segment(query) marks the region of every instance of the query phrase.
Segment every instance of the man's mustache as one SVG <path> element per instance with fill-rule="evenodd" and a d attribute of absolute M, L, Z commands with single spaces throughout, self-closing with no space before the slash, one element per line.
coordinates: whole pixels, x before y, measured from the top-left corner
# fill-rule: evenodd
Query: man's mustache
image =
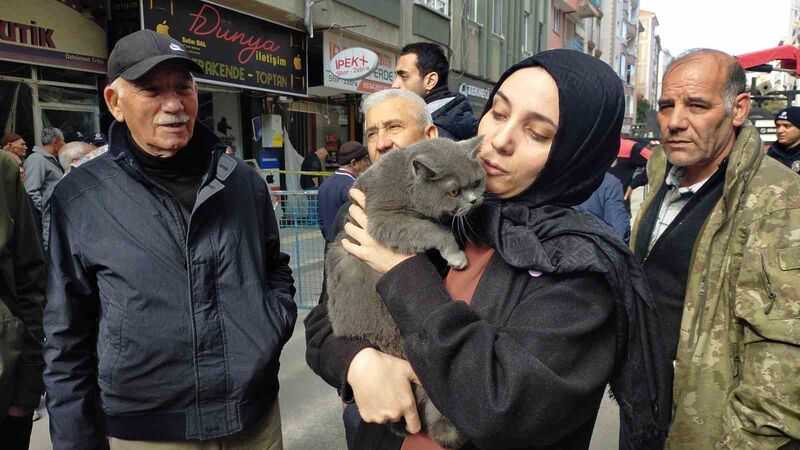
<path fill-rule="evenodd" d="M 190 118 L 188 115 L 189 114 L 181 113 L 176 115 L 170 114 L 160 115 L 155 118 L 154 123 L 156 125 L 162 125 L 183 124 L 189 122 Z"/>

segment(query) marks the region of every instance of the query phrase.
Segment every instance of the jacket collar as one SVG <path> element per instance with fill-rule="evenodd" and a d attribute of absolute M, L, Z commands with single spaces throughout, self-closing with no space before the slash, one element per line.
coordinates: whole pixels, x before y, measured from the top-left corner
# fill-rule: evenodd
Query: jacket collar
<path fill-rule="evenodd" d="M 221 143 L 218 138 L 200 123 L 196 121 L 193 136 L 187 146 L 197 146 L 201 148 L 212 149 L 211 161 L 195 203 L 195 209 L 214 194 L 222 190 L 225 186 L 224 182 L 234 170 L 237 164 L 234 158 L 224 153 L 225 144 Z M 138 179 L 153 183 L 143 175 L 128 147 L 128 126 L 123 122 L 114 121 L 109 129 L 108 152 L 110 158 L 126 172 Z"/>
<path fill-rule="evenodd" d="M 38 153 L 49 159 L 50 159 L 58 163 L 58 158 L 44 150 L 44 148 L 38 145 L 33 148 L 32 152 L 34 153 Z"/>
<path fill-rule="evenodd" d="M 109 128 L 108 152 L 111 159 L 124 168 L 132 166 L 138 169 L 138 165 L 130 151 L 128 144 L 128 126 L 123 122 L 114 121 Z M 206 179 L 211 179 L 216 171 L 219 159 L 219 153 L 224 152 L 225 146 L 204 126 L 196 121 L 193 135 L 187 146 L 196 146 L 200 148 L 213 150 L 211 161 L 207 174 Z"/>

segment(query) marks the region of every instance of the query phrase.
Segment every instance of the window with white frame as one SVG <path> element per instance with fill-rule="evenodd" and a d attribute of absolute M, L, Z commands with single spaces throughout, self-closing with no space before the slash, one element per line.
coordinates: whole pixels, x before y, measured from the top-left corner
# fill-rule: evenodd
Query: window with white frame
<path fill-rule="evenodd" d="M 439 13 L 444 15 L 449 16 L 449 0 L 415 0 L 415 3 L 423 5 Z"/>
<path fill-rule="evenodd" d="M 561 18 L 561 11 L 558 7 L 553 7 L 553 31 L 557 33 L 560 33 Z"/>
<path fill-rule="evenodd" d="M 468 18 L 475 22 L 478 22 L 478 18 L 479 0 L 465 0 L 465 4 L 467 5 L 467 14 Z"/>
<path fill-rule="evenodd" d="M 523 51 L 530 51 L 530 30 L 529 26 L 530 22 L 530 15 L 527 11 L 523 15 L 523 43 L 522 47 Z"/>
<path fill-rule="evenodd" d="M 503 23 L 504 15 L 503 17 L 504 9 L 504 0 L 494 0 L 493 5 L 493 23 L 492 30 L 495 34 L 503 36 L 504 34 Z"/>

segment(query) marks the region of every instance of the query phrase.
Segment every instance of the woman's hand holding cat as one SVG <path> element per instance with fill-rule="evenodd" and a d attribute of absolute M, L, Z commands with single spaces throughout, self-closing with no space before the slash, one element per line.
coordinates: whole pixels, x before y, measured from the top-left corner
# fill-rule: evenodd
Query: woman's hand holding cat
<path fill-rule="evenodd" d="M 347 239 L 342 240 L 342 245 L 349 253 L 365 262 L 374 270 L 380 274 L 384 274 L 400 263 L 414 255 L 407 255 L 399 254 L 374 240 L 367 232 L 368 220 L 363 208 L 365 203 L 365 194 L 357 189 L 351 189 L 349 193 L 354 202 L 349 209 L 350 216 L 352 221 L 347 223 L 344 229 L 352 241 Z"/>
<path fill-rule="evenodd" d="M 389 422 L 398 422 L 401 418 L 405 419 L 407 431 L 412 434 L 420 432 L 421 426 L 411 382 L 420 384 L 408 361 L 381 352 L 372 348 L 367 348 L 357 353 L 351 363 L 347 373 L 347 382 L 351 387 L 362 418 L 365 422 L 382 424 Z"/>

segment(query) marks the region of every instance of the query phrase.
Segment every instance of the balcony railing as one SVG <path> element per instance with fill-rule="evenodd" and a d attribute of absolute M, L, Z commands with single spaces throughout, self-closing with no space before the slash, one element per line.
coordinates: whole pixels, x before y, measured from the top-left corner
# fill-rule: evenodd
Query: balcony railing
<path fill-rule="evenodd" d="M 600 0 L 583 0 L 578 9 L 577 16 L 582 19 L 584 18 L 595 17 L 600 18 L 603 16 L 601 8 Z"/>
<path fill-rule="evenodd" d="M 568 42 L 566 46 L 565 44 L 565 48 L 569 48 L 583 52 L 585 51 L 584 46 L 584 41 L 578 37 L 573 37 L 568 40 Z"/>

